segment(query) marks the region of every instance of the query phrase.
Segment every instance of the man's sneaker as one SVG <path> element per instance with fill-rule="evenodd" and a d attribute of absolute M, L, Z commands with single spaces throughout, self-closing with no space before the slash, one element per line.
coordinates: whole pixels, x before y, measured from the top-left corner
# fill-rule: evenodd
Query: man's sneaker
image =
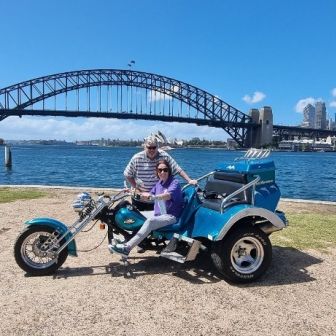
<path fill-rule="evenodd" d="M 114 253 L 119 255 L 125 258 L 128 258 L 129 252 L 126 247 L 125 245 L 121 244 L 111 245 L 111 243 L 108 247 L 111 253 Z"/>

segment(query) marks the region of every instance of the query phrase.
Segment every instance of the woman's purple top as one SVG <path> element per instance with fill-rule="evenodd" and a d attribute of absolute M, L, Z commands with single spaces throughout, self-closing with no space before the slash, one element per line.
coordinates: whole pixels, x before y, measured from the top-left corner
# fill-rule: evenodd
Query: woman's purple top
<path fill-rule="evenodd" d="M 170 193 L 172 199 L 165 201 L 167 213 L 172 215 L 176 217 L 176 218 L 180 216 L 182 211 L 183 205 L 183 200 L 181 188 L 178 180 L 171 176 L 163 183 L 162 181 L 157 182 L 153 188 L 151 189 L 150 194 L 157 195 L 165 193 Z M 155 202 L 154 209 L 154 215 L 156 216 L 161 214 L 157 202 Z"/>

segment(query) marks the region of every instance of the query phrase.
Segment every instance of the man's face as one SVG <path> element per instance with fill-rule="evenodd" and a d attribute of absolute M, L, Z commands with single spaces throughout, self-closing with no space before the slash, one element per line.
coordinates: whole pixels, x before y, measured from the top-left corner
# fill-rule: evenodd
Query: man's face
<path fill-rule="evenodd" d="M 156 157 L 157 153 L 158 150 L 156 145 L 154 144 L 147 144 L 145 145 L 146 155 L 152 160 Z"/>

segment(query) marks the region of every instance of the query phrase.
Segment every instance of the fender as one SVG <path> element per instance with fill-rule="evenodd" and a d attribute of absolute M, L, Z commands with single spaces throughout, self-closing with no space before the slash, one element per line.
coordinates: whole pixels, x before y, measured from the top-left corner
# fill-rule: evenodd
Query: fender
<path fill-rule="evenodd" d="M 280 230 L 286 227 L 287 225 L 287 221 L 284 222 L 277 214 L 269 210 L 262 208 L 255 207 L 251 206 L 244 209 L 243 209 L 236 214 L 232 217 L 230 219 L 222 229 L 216 238 L 216 240 L 220 240 L 223 239 L 223 238 L 233 225 L 241 219 L 247 217 L 255 216 L 267 219 L 276 229 L 276 230 Z"/>
<path fill-rule="evenodd" d="M 274 231 L 279 230 L 287 226 L 287 221 L 279 212 L 279 216 L 271 211 L 263 208 L 256 207 L 250 204 L 237 204 L 225 209 L 223 213 L 204 207 L 199 208 L 196 213 L 191 238 L 200 237 L 204 237 L 214 241 L 221 240 L 236 223 L 243 218 L 256 216 L 259 217 L 264 218 L 270 222 L 275 229 Z"/>
<path fill-rule="evenodd" d="M 63 234 L 68 231 L 68 227 L 66 225 L 59 221 L 55 219 L 51 218 L 35 218 L 33 219 L 25 222 L 25 225 L 29 226 L 36 225 L 45 225 L 50 227 L 58 231 Z M 69 243 L 68 247 L 68 251 L 69 255 L 75 256 L 79 256 L 77 254 L 77 250 L 75 240 L 73 240 Z M 65 238 L 68 241 L 72 236 L 70 232 L 69 233 Z"/>

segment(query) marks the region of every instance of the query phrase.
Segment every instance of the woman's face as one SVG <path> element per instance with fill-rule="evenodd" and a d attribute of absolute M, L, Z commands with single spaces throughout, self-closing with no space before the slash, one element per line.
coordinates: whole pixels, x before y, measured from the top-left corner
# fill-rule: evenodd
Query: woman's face
<path fill-rule="evenodd" d="M 157 173 L 160 180 L 165 181 L 168 179 L 169 175 L 169 171 L 168 167 L 165 164 L 161 163 L 163 164 L 159 164 L 159 166 L 157 168 Z"/>

